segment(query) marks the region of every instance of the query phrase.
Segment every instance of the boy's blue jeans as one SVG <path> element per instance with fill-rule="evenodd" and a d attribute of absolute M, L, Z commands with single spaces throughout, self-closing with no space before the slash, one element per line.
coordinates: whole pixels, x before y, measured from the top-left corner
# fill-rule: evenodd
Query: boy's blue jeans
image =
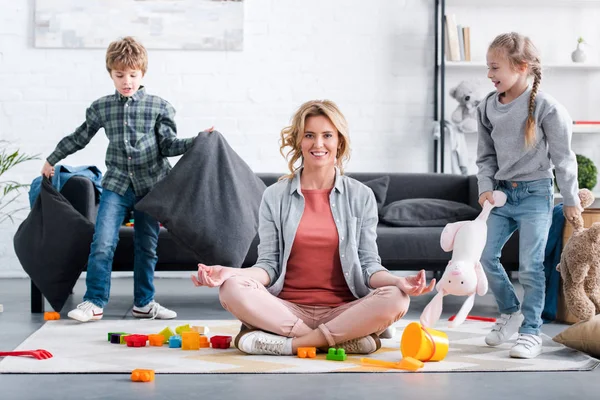
<path fill-rule="evenodd" d="M 84 299 L 91 302 L 100 307 L 104 307 L 108 303 L 111 283 L 111 273 L 114 253 L 119 239 L 119 229 L 129 211 L 134 210 L 134 306 L 143 307 L 153 300 L 155 292 L 153 281 L 155 266 L 158 258 L 156 252 L 160 225 L 156 220 L 147 214 L 134 209 L 134 205 L 142 198 L 136 197 L 130 185 L 123 196 L 109 190 L 104 189 L 101 195 L 98 214 L 87 269 L 87 289 Z"/>
<path fill-rule="evenodd" d="M 524 320 L 518 332 L 539 335 L 542 322 L 541 315 L 544 307 L 545 295 L 545 273 L 543 264 L 546 244 L 552 219 L 553 201 L 553 184 L 551 178 L 532 181 L 500 181 L 496 189 L 504 192 L 507 196 L 507 203 L 502 207 L 494 208 L 488 219 L 487 243 L 482 255 L 481 262 L 501 313 L 511 314 L 521 309 Z M 524 298 L 521 306 L 516 294 L 514 287 L 499 260 L 502 248 L 517 228 L 519 232 L 519 281 L 524 287 Z"/>

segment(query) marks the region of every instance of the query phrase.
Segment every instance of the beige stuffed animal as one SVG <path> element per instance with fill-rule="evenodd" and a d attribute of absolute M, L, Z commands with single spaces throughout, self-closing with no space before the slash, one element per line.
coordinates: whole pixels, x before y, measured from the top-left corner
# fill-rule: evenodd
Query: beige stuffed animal
<path fill-rule="evenodd" d="M 585 230 L 582 217 L 570 222 L 575 230 L 563 249 L 560 262 L 557 267 L 563 281 L 565 301 L 568 310 L 577 318 L 582 321 L 588 321 L 600 312 L 600 223 L 595 223 Z M 588 189 L 580 189 L 579 196 L 582 207 L 586 208 L 594 202 L 594 195 Z"/>

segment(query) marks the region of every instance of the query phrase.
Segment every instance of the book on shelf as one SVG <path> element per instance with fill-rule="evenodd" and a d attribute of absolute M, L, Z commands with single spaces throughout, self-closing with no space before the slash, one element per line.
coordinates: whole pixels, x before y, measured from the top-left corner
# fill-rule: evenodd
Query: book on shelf
<path fill-rule="evenodd" d="M 461 25 L 457 25 L 455 14 L 447 14 L 444 19 L 445 21 L 445 37 L 446 35 L 445 45 L 447 49 L 446 54 L 446 59 L 449 61 L 471 61 L 470 36 L 470 27 Z"/>

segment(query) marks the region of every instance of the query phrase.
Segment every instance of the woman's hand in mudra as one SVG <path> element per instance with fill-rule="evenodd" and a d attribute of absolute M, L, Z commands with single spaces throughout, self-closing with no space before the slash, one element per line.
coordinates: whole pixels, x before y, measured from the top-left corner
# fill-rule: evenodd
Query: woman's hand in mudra
<path fill-rule="evenodd" d="M 198 264 L 198 271 L 197 276 L 192 275 L 191 278 L 195 286 L 199 286 L 216 287 L 221 286 L 226 280 L 235 275 L 235 270 L 230 267 L 226 267 L 219 265 L 209 266 L 202 264 Z"/>
<path fill-rule="evenodd" d="M 437 280 L 433 279 L 431 280 L 429 285 L 427 285 L 426 280 L 426 275 L 424 270 L 422 270 L 416 275 L 404 277 L 400 277 L 396 286 L 405 293 L 410 296 L 417 296 L 428 293 L 433 290 L 433 289 Z"/>

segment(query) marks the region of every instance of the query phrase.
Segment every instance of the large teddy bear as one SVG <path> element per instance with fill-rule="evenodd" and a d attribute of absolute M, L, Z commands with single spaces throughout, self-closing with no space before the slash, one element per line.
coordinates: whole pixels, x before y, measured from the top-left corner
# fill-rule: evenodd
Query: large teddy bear
<path fill-rule="evenodd" d="M 580 320 L 585 321 L 589 320 L 600 312 L 600 223 L 594 223 L 591 227 L 584 229 L 582 217 L 569 222 L 573 225 L 574 232 L 563 249 L 560 262 L 557 267 L 562 279 L 566 306 L 571 313 Z M 594 197 L 588 189 L 580 189 L 579 194 L 582 207 L 587 207 L 593 203 Z"/>
<path fill-rule="evenodd" d="M 452 114 L 451 120 L 460 133 L 473 133 L 477 132 L 477 107 L 482 100 L 479 83 L 472 81 L 462 81 L 455 87 L 451 89 L 449 93 L 451 97 L 455 99 L 459 104 Z"/>

